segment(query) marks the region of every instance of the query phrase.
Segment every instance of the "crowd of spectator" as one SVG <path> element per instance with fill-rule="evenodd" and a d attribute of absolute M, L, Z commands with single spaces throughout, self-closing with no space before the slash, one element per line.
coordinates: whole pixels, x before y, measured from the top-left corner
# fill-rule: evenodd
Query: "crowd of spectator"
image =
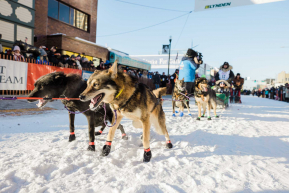
<path fill-rule="evenodd" d="M 21 50 L 19 46 L 15 45 L 11 50 L 7 49 L 3 53 L 2 46 L 0 51 L 1 57 L 7 58 L 11 58 L 16 61 L 24 61 L 33 59 L 35 63 L 45 64 L 50 65 L 55 65 L 59 67 L 85 69 L 93 70 L 98 69 L 106 69 L 110 67 L 112 65 L 109 63 L 104 63 L 102 60 L 99 66 L 95 67 L 94 63 L 86 58 L 80 55 L 81 54 L 75 55 L 62 55 L 60 51 L 57 51 L 57 49 L 54 45 L 49 51 L 45 46 L 40 46 L 38 50 L 36 51 L 40 53 L 39 54 L 27 53 L 25 51 Z"/>
<path fill-rule="evenodd" d="M 283 85 L 276 87 L 271 87 L 269 90 L 268 88 L 262 89 L 253 89 L 251 93 L 254 97 L 256 95 L 258 97 L 272 99 L 276 100 L 281 101 L 289 102 L 289 84 L 287 83 L 284 85 Z"/>

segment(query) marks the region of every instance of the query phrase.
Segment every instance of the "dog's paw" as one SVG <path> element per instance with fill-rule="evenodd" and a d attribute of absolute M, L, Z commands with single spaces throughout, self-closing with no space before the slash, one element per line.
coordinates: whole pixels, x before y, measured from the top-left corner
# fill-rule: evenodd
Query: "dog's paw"
<path fill-rule="evenodd" d="M 175 111 L 175 113 L 180 113 L 177 111 Z"/>
<path fill-rule="evenodd" d="M 219 118 L 219 116 L 217 115 L 214 117 Z"/>
<path fill-rule="evenodd" d="M 76 139 L 75 134 L 71 135 L 69 137 L 69 142 L 71 142 L 75 140 Z"/>
<path fill-rule="evenodd" d="M 106 146 L 105 144 L 102 151 L 102 156 L 106 156 L 109 155 L 111 148 L 111 142 L 106 142 Z"/>
<path fill-rule="evenodd" d="M 196 120 L 200 121 L 201 120 L 200 117 L 197 117 Z"/>
<path fill-rule="evenodd" d="M 89 145 L 87 149 L 89 151 L 95 151 L 95 145 Z"/>
<path fill-rule="evenodd" d="M 152 152 L 151 154 L 150 148 L 144 150 L 144 155 L 143 162 L 150 162 L 151 156 L 152 158 Z"/>
<path fill-rule="evenodd" d="M 122 139 L 124 140 L 128 140 L 128 136 L 124 133 L 122 135 Z"/>
<path fill-rule="evenodd" d="M 174 117 L 176 117 L 176 115 L 174 114 L 171 115 Z"/>
<path fill-rule="evenodd" d="M 102 133 L 102 131 L 100 130 L 96 132 L 95 131 L 95 136 L 103 134 Z"/>
<path fill-rule="evenodd" d="M 166 146 L 166 148 L 170 149 L 174 147 L 173 146 L 171 142 L 172 141 L 167 141 Z"/>
<path fill-rule="evenodd" d="M 180 117 L 183 117 L 184 115 L 184 113 L 182 112 L 180 112 Z"/>
<path fill-rule="evenodd" d="M 211 117 L 208 117 L 207 120 L 212 120 Z"/>

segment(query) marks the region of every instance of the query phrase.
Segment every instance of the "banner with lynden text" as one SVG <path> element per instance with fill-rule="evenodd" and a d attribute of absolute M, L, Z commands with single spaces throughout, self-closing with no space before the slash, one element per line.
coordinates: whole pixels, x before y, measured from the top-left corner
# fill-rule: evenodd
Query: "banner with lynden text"
<path fill-rule="evenodd" d="M 9 60 L 0 59 L 0 90 L 26 90 L 27 82 L 28 63 L 22 62 L 13 61 Z"/>
<path fill-rule="evenodd" d="M 285 0 L 195 0 L 195 12 L 199 11 L 216 10 L 214 9 L 228 8 L 232 7 L 248 5 L 259 4 L 269 3 L 274 2 L 283 1 Z"/>

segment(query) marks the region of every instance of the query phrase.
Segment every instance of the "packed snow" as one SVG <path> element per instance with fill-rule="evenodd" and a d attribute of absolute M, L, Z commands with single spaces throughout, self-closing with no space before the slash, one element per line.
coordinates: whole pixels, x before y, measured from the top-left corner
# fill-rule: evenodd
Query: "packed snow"
<path fill-rule="evenodd" d="M 96 136 L 96 152 L 87 152 L 88 139 L 87 119 L 82 115 L 76 115 L 76 141 L 68 143 L 69 130 L 67 110 L 53 110 L 43 114 L 0 117 L 0 192 L 35 192 L 39 193 L 66 192 L 103 192 L 107 193 L 114 192 L 190 192 L 289 192 L 289 104 L 272 100 L 247 96 L 242 96 L 242 104 L 233 104 L 227 109 L 218 109 L 219 118 L 213 118 L 212 122 L 203 117 L 201 121 L 196 121 L 197 109 L 193 102 L 190 104 L 193 117 L 188 116 L 186 110 L 184 117 L 172 117 L 171 101 L 164 102 L 167 126 L 174 149 L 165 149 L 165 137 L 158 135 L 152 128 L 151 137 L 151 148 L 153 157 L 149 163 L 142 163 L 143 153 L 140 137 L 142 130 L 133 128 L 130 120 L 124 119 L 122 123 L 129 137 L 127 141 L 121 139 L 120 131 L 116 131 L 116 136 L 112 144 L 112 152 L 106 157 L 101 157 L 100 153 L 105 142 L 108 129 L 106 128 L 101 136 Z"/>

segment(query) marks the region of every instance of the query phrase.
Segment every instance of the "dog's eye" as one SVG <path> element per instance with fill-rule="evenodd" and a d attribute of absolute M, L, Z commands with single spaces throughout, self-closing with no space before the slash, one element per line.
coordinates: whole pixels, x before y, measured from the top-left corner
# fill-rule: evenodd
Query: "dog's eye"
<path fill-rule="evenodd" d="M 99 84 L 98 83 L 94 83 L 93 86 L 99 86 Z"/>
<path fill-rule="evenodd" d="M 40 90 L 43 90 L 44 88 L 42 84 L 40 87 Z"/>

